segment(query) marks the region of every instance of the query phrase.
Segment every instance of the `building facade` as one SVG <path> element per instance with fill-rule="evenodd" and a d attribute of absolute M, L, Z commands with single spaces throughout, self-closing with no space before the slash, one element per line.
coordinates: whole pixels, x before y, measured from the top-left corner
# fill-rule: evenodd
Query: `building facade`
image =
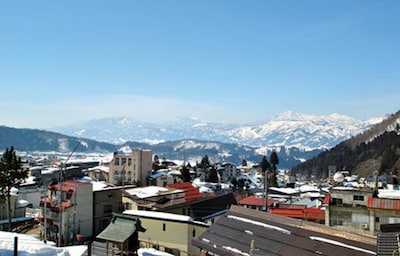
<path fill-rule="evenodd" d="M 133 184 L 139 186 L 145 186 L 147 183 L 147 177 L 151 175 L 152 169 L 152 151 L 146 150 L 134 149 L 130 154 L 124 154 L 116 152 L 114 153 L 112 162 L 110 163 L 109 170 L 109 179 L 110 183 L 118 185 Z"/>
<path fill-rule="evenodd" d="M 372 196 L 372 189 L 349 188 L 339 187 L 335 187 L 330 190 L 329 199 L 325 202 L 329 204 L 325 209 L 325 225 L 332 226 L 336 226 L 344 229 L 368 233 L 373 233 L 375 228 L 370 226 L 370 213 L 367 205 L 368 197 Z"/>
<path fill-rule="evenodd" d="M 179 256 L 200 255 L 200 249 L 192 245 L 192 240 L 195 239 L 207 229 L 209 225 L 202 223 L 193 221 L 192 217 L 177 214 L 149 211 L 144 211 L 126 210 L 124 214 L 140 218 L 141 224 L 146 230 L 144 233 L 139 233 L 139 239 L 141 246 L 139 247 L 150 248 L 154 248 L 158 250 L 167 252 L 174 255 Z"/>
<path fill-rule="evenodd" d="M 81 182 L 68 180 L 62 182 L 61 186 L 57 183 L 49 184 L 48 189 L 48 194 L 41 197 L 40 208 L 41 206 L 41 216 L 39 219 L 42 228 L 41 235 L 43 239 L 53 241 L 62 246 L 74 243 L 80 239 L 91 239 L 93 230 L 93 217 L 93 199 L 92 184 L 89 182 Z"/>

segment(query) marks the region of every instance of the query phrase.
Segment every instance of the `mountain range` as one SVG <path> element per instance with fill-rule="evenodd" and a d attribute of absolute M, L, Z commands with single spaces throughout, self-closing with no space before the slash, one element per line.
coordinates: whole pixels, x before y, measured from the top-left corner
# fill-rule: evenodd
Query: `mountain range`
<path fill-rule="evenodd" d="M 316 178 L 324 178 L 328 176 L 328 166 L 332 165 L 336 166 L 336 170 L 345 170 L 350 171 L 350 174 L 356 174 L 362 177 L 366 177 L 372 175 L 376 172 L 381 175 L 400 175 L 400 110 L 398 112 L 389 116 L 379 123 L 359 134 L 347 140 L 341 142 L 333 148 L 324 151 L 302 163 L 295 166 L 291 169 L 295 173 L 300 173 L 309 176 L 315 175 Z"/>
<path fill-rule="evenodd" d="M 52 130 L 63 134 L 116 144 L 120 144 L 131 141 L 153 144 L 184 139 L 191 139 L 232 143 L 255 147 L 294 147 L 307 150 L 320 149 L 328 149 L 347 139 L 360 133 L 382 121 L 384 117 L 373 118 L 366 120 L 357 120 L 344 115 L 336 114 L 325 116 L 306 115 L 289 111 L 274 116 L 269 121 L 250 125 L 210 122 L 194 118 L 182 118 L 166 123 L 147 123 L 124 117 L 96 119 L 68 126 L 51 128 Z"/>
<path fill-rule="evenodd" d="M 92 120 L 71 126 L 55 128 L 51 131 L 32 129 L 18 129 L 0 125 L 0 147 L 5 148 L 13 145 L 18 150 L 22 151 L 71 152 L 78 143 L 82 144 L 76 152 L 94 152 L 109 153 L 123 149 L 124 147 L 150 149 L 161 158 L 189 161 L 193 162 L 200 161 L 203 156 L 207 155 L 212 162 L 223 161 L 240 164 L 243 159 L 255 163 L 260 162 L 264 154 L 269 156 L 272 151 L 276 151 L 280 160 L 279 168 L 289 169 L 311 158 L 343 141 L 367 130 L 383 120 L 383 116 L 361 121 L 337 114 L 326 116 L 313 116 L 290 112 L 286 112 L 275 116 L 265 123 L 246 125 L 207 122 L 193 118 L 181 118 L 171 123 L 146 123 L 127 118 L 111 118 Z"/>

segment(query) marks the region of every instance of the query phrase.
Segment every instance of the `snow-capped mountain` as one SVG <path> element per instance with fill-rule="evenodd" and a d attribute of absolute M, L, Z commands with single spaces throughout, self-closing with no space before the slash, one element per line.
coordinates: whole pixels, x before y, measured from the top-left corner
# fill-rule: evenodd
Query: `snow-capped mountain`
<path fill-rule="evenodd" d="M 215 141 L 260 147 L 275 147 L 279 146 L 296 147 L 305 149 L 330 148 L 343 141 L 364 131 L 373 125 L 382 121 L 384 117 L 373 118 L 366 120 L 357 120 L 344 115 L 336 114 L 325 116 L 319 116 L 307 115 L 288 111 L 275 116 L 266 122 L 254 125 L 245 125 L 241 124 L 209 122 L 193 118 L 180 118 L 174 121 L 165 123 L 151 123 L 138 121 L 131 118 L 120 117 L 91 120 L 66 127 L 58 127 L 51 130 L 64 134 L 117 144 L 123 143 L 127 141 L 133 141 L 151 143 L 157 143 L 192 138 L 200 140 Z"/>

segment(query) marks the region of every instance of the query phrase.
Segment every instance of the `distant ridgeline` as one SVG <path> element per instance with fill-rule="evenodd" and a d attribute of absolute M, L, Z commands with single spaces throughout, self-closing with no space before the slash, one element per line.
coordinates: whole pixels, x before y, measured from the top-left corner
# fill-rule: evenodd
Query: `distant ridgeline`
<path fill-rule="evenodd" d="M 384 121 L 374 126 L 362 133 L 354 137 L 340 143 L 332 149 L 325 151 L 314 157 L 292 168 L 292 173 L 301 173 L 307 175 L 316 175 L 317 178 L 326 178 L 328 175 L 328 165 L 336 165 L 338 170 L 346 169 L 350 171 L 350 174 L 357 174 L 366 177 L 372 175 L 376 169 L 381 174 L 396 174 L 400 169 L 400 111 L 385 119 Z"/>
<path fill-rule="evenodd" d="M 68 136 L 58 133 L 34 129 L 23 129 L 0 126 L 0 151 L 4 151 L 6 147 L 14 146 L 17 151 L 21 151 L 32 152 L 36 151 L 41 152 L 55 152 L 68 153 L 72 151 L 78 143 L 82 142 L 75 152 L 98 153 L 111 153 L 117 151 L 122 148 L 125 147 L 153 150 L 153 154 L 157 154 L 159 158 L 164 158 L 172 160 L 181 160 L 194 162 L 200 161 L 206 154 L 212 162 L 228 162 L 239 166 L 243 160 L 254 163 L 259 163 L 262 159 L 263 154 L 270 155 L 273 149 L 266 150 L 261 154 L 257 148 L 231 143 L 226 143 L 205 141 L 190 139 L 166 142 L 152 145 L 144 143 L 132 142 L 127 142 L 122 145 L 119 145 L 82 138 Z M 275 149 L 279 159 L 279 163 L 278 168 L 285 169 L 289 169 L 298 164 L 301 163 L 301 159 L 309 159 L 321 152 L 322 150 L 317 149 L 309 151 L 293 147 L 293 148 L 280 147 Z"/>

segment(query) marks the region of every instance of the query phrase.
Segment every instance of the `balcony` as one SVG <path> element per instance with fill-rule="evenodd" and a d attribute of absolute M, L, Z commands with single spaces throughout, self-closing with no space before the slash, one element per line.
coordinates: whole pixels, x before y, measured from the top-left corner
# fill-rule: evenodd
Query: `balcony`
<path fill-rule="evenodd" d="M 58 199 L 54 198 L 50 198 L 45 196 L 42 196 L 40 199 L 40 207 L 45 207 L 45 201 L 46 203 L 46 207 L 52 211 L 59 212 L 60 209 Z M 70 207 L 73 206 L 73 205 L 70 200 L 65 200 L 61 203 L 62 209 L 62 211 L 65 211 L 65 209 Z"/>

